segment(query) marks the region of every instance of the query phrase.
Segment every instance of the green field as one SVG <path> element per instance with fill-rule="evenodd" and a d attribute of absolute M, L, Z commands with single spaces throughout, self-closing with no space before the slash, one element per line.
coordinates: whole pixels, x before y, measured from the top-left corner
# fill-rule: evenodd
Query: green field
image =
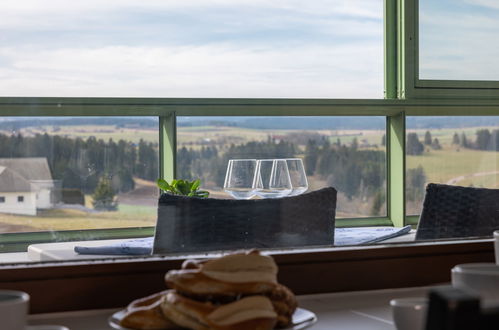
<path fill-rule="evenodd" d="M 428 182 L 449 183 L 466 186 L 470 185 L 488 187 L 498 187 L 497 174 L 492 172 L 498 171 L 499 157 L 499 153 L 495 152 L 453 148 L 444 147 L 444 150 L 434 150 L 427 152 L 420 156 L 407 156 L 407 168 L 415 168 L 419 166 L 423 167 L 427 176 Z"/>
<path fill-rule="evenodd" d="M 475 132 L 484 126 L 464 129 L 442 129 L 430 130 L 433 139 L 438 137 L 442 150 L 434 150 L 429 146 L 425 146 L 424 154 L 416 156 L 407 156 L 406 163 L 408 170 L 422 166 L 425 172 L 427 182 L 449 183 L 464 186 L 491 187 L 499 187 L 499 152 L 473 150 L 460 147 L 451 143 L 455 131 L 460 135 L 464 132 L 470 142 L 475 140 Z M 155 206 L 132 205 L 136 200 L 128 198 L 127 204 L 119 204 L 119 211 L 90 213 L 78 210 L 60 209 L 42 211 L 37 217 L 9 215 L 0 215 L 0 225 L 12 226 L 14 231 L 68 230 L 98 228 L 138 227 L 154 225 L 157 211 Z M 216 145 L 222 152 L 230 143 L 241 144 L 251 141 L 266 141 L 269 136 L 284 140 L 288 134 L 307 133 L 299 130 L 263 130 L 229 127 L 202 126 L 204 127 L 178 127 L 178 145 L 190 148 L 199 148 L 203 145 Z M 92 136 L 106 140 L 110 138 L 116 141 L 123 139 L 136 142 L 141 138 L 148 141 L 158 141 L 158 132 L 154 130 L 143 130 L 128 128 L 116 130 L 114 126 L 87 126 L 55 127 L 49 126 L 32 129 L 22 134 L 44 133 L 86 138 Z M 384 131 L 378 130 L 322 130 L 309 132 L 324 135 L 333 143 L 340 139 L 342 144 L 350 144 L 356 138 L 360 148 L 382 148 L 381 142 Z M 351 217 L 358 216 L 369 212 L 370 205 L 364 201 L 353 202 L 340 197 L 338 202 L 355 212 L 340 212 L 339 216 Z M 318 189 L 325 184 L 321 179 L 309 177 L 310 190 Z M 408 131 L 417 133 L 422 143 L 426 129 Z M 223 192 L 217 191 L 212 197 L 227 197 Z M 86 200 L 87 207 L 92 208 L 91 199 L 87 195 Z M 152 181 L 147 185 L 155 185 Z M 484 127 L 490 130 L 494 127 Z"/>
<path fill-rule="evenodd" d="M 135 227 L 154 226 L 156 219 L 156 209 L 146 210 L 139 208 L 137 211 L 135 206 L 125 206 L 123 211 L 121 210 L 114 212 L 107 212 L 89 213 L 77 210 L 63 209 L 58 209 L 42 211 L 36 216 L 8 215 L 2 215 L 0 219 L 1 223 L 10 225 L 31 227 L 22 231 L 40 231 L 63 230 L 97 229 L 114 228 Z"/>

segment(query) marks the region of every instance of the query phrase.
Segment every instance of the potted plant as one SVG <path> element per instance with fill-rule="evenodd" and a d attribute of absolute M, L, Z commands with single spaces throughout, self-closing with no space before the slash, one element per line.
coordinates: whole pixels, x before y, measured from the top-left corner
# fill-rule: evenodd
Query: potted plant
<path fill-rule="evenodd" d="M 193 197 L 200 197 L 205 198 L 209 196 L 209 192 L 204 190 L 199 190 L 200 184 L 201 183 L 199 179 L 192 181 L 185 180 L 179 179 L 174 179 L 169 183 L 163 179 L 157 179 L 157 186 L 164 191 L 173 195 L 179 195 Z"/>

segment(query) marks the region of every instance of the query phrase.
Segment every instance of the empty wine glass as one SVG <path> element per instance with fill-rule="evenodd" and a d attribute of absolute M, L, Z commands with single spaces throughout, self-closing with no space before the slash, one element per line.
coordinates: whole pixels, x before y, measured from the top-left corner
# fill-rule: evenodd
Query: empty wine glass
<path fill-rule="evenodd" d="M 287 158 L 286 161 L 291 181 L 292 187 L 292 192 L 288 195 L 293 196 L 301 194 L 308 189 L 308 183 L 302 159 L 298 158 Z"/>
<path fill-rule="evenodd" d="M 255 195 L 254 186 L 257 162 L 256 159 L 236 159 L 232 160 L 229 160 L 223 190 L 236 199 L 249 199 Z"/>
<path fill-rule="evenodd" d="M 292 190 L 292 187 L 286 160 L 282 159 L 266 159 L 264 160 L 258 160 L 254 186 L 256 195 L 257 195 L 263 198 L 273 198 L 282 197 L 290 194 Z"/>

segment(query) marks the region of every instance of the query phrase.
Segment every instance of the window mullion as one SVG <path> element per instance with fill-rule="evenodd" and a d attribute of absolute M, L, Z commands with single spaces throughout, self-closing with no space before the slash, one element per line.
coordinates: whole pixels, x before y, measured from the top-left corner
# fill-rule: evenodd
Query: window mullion
<path fill-rule="evenodd" d="M 177 150 L 176 141 L 176 115 L 174 112 L 164 116 L 159 116 L 159 128 L 160 136 L 159 140 L 160 162 L 160 177 L 166 180 L 170 181 L 176 177 L 176 148 Z"/>
<path fill-rule="evenodd" d="M 387 171 L 387 199 L 388 215 L 394 226 L 401 227 L 405 225 L 405 112 L 397 115 L 387 117 Z"/>

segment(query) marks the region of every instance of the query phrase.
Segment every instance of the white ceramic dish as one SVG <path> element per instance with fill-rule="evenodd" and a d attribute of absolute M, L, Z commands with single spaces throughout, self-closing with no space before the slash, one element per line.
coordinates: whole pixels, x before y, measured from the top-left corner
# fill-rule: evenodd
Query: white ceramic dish
<path fill-rule="evenodd" d="M 393 319 L 397 330 L 424 330 L 426 325 L 426 316 L 428 304 L 428 299 L 424 297 L 409 297 L 405 298 L 392 299 L 390 303 L 392 310 Z"/>
<path fill-rule="evenodd" d="M 499 305 L 499 266 L 494 263 L 470 263 L 468 264 L 464 264 L 456 265 L 451 271 L 452 285 L 457 288 L 467 290 L 480 296 L 483 307 L 491 307 Z"/>
<path fill-rule="evenodd" d="M 25 329 L 27 322 L 27 317 L 29 308 L 30 296 L 25 292 L 13 290 L 0 290 L 0 329 L 21 330 Z"/>
<path fill-rule="evenodd" d="M 292 319 L 293 323 L 291 326 L 282 330 L 298 330 L 307 328 L 317 322 L 317 318 L 315 314 L 307 309 L 297 308 L 294 314 Z M 132 330 L 134 329 L 125 328 L 120 326 L 120 321 L 123 317 L 125 313 L 125 310 L 120 310 L 112 315 L 108 320 L 110 326 L 115 329 L 122 330 Z"/>

